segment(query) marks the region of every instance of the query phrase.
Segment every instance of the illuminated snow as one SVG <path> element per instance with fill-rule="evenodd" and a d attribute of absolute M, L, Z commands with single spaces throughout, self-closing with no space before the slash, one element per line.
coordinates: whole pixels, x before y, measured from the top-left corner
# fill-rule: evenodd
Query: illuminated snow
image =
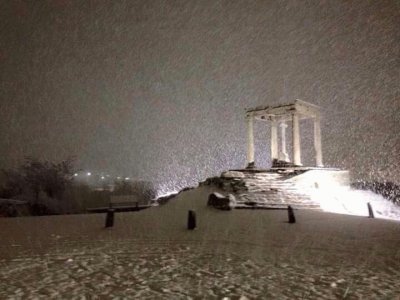
<path fill-rule="evenodd" d="M 376 218 L 380 218 L 396 220 L 400 220 L 400 207 L 394 204 L 380 195 L 374 193 L 370 191 L 354 190 L 344 187 L 336 187 L 331 189 L 325 188 L 316 191 L 311 195 L 314 199 L 319 201 L 322 209 L 327 212 L 363 216 L 368 216 L 368 212 L 367 203 L 369 202 L 372 207 Z"/>

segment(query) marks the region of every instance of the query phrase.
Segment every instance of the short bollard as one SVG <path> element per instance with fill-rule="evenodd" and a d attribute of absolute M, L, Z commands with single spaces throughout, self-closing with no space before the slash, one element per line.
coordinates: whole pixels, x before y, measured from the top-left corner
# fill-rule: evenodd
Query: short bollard
<path fill-rule="evenodd" d="M 188 211 L 188 215 L 187 226 L 188 230 L 194 230 L 196 227 L 196 213 L 194 211 L 190 210 Z"/>
<path fill-rule="evenodd" d="M 296 221 L 293 209 L 289 204 L 288 209 L 288 222 L 291 223 L 296 223 Z"/>
<path fill-rule="evenodd" d="M 114 209 L 108 209 L 107 212 L 105 226 L 105 228 L 112 227 L 113 227 L 114 223 Z"/>
<path fill-rule="evenodd" d="M 368 201 L 367 205 L 368 207 L 369 218 L 374 218 L 374 213 L 371 205 Z"/>

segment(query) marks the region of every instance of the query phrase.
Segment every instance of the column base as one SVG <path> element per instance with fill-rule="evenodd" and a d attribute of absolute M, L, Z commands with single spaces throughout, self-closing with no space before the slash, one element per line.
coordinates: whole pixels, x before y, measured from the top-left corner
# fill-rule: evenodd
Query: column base
<path fill-rule="evenodd" d="M 255 169 L 255 162 L 252 162 L 248 163 L 248 164 L 246 168 L 247 169 Z"/>
<path fill-rule="evenodd" d="M 293 163 L 289 161 L 286 161 L 277 159 L 273 159 L 271 168 L 280 168 L 295 167 L 302 166 L 300 165 L 296 165 Z"/>

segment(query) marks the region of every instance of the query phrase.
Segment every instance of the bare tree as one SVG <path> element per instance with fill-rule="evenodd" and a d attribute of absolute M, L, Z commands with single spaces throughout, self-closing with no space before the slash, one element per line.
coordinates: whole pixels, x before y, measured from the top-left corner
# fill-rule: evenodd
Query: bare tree
<path fill-rule="evenodd" d="M 65 190 L 67 183 L 70 182 L 73 172 L 73 159 L 70 158 L 57 163 L 46 161 L 41 161 L 28 157 L 23 165 L 20 169 L 24 180 L 31 189 L 34 194 L 34 197 L 37 202 L 41 190 L 46 193 L 49 198 L 61 198 Z"/>
<path fill-rule="evenodd" d="M 114 190 L 112 194 L 116 196 L 130 195 L 134 195 L 140 199 L 146 202 L 155 198 L 156 196 L 156 189 L 153 183 L 149 181 L 126 181 L 116 181 Z"/>
<path fill-rule="evenodd" d="M 27 157 L 22 165 L 16 170 L 2 171 L 6 177 L 5 187 L 2 190 L 1 194 L 7 196 L 7 198 L 24 198 L 29 200 L 33 215 L 34 214 L 45 214 L 47 209 L 44 205 L 40 203 L 40 194 L 45 193 L 50 199 L 62 199 L 64 193 L 71 180 L 73 172 L 73 159 L 67 159 L 57 163 L 46 161 L 42 161 L 29 157 Z"/>

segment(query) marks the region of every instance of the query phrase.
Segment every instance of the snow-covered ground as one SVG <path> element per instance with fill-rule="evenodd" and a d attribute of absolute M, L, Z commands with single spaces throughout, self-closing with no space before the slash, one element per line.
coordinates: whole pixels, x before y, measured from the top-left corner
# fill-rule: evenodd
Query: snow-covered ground
<path fill-rule="evenodd" d="M 394 204 L 386 199 L 382 196 L 370 191 L 360 190 L 355 190 L 344 187 L 339 187 L 332 189 L 324 189 L 316 190 L 313 194 L 313 198 L 319 201 L 323 210 L 327 212 L 363 216 L 369 216 L 367 203 L 371 204 L 375 217 L 378 218 L 396 220 L 400 221 L 400 206 Z"/>
<path fill-rule="evenodd" d="M 295 211 L 297 224 L 287 224 L 287 212 L 283 210 L 243 210 L 221 211 L 206 206 L 208 195 L 216 189 L 202 187 L 181 193 L 167 204 L 138 212 L 116 214 L 114 228 L 104 229 L 105 214 L 0 219 L 0 299 L 15 298 L 97 298 L 180 299 L 263 299 L 396 299 L 400 293 L 400 222 L 394 221 L 313 211 Z M 191 209 L 197 212 L 198 229 L 191 232 L 186 229 L 187 212 Z"/>

